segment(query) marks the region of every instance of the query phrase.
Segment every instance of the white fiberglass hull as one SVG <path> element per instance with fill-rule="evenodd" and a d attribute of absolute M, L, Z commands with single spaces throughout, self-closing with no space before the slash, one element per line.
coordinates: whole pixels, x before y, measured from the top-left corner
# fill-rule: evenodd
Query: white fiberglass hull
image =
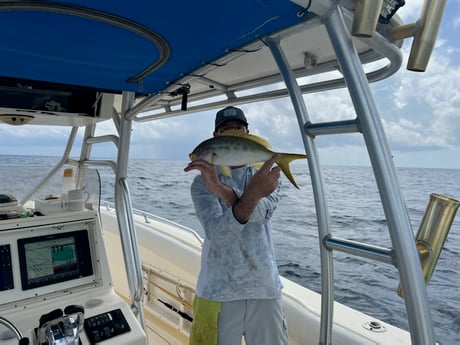
<path fill-rule="evenodd" d="M 193 317 L 191 307 L 194 295 L 194 290 L 200 266 L 201 243 L 192 231 L 160 218 L 135 214 L 134 217 L 144 274 L 144 314 L 150 344 L 188 344 L 188 338 L 191 322 L 187 320 L 187 316 Z M 333 340 L 335 345 L 380 344 L 410 344 L 410 334 L 405 331 L 338 303 L 334 304 L 334 323 Z M 283 294 L 287 319 L 290 344 L 314 345 L 318 344 L 319 338 L 321 302 L 321 295 L 282 277 L 284 287 Z M 129 290 L 126 278 L 122 253 L 114 210 L 104 208 L 101 212 L 104 235 L 114 284 L 117 292 L 126 299 L 129 300 Z"/>

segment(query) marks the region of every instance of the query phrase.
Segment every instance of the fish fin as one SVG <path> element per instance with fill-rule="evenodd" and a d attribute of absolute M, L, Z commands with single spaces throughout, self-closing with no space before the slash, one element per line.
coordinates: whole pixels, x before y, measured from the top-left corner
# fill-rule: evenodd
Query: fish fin
<path fill-rule="evenodd" d="M 225 136 L 232 136 L 245 138 L 254 141 L 268 149 L 272 148 L 271 147 L 271 144 L 265 139 L 256 135 L 255 135 L 248 133 L 243 132 L 240 130 L 234 129 L 231 129 L 227 130 L 220 135 Z"/>
<path fill-rule="evenodd" d="M 281 157 L 277 164 L 281 169 L 291 183 L 298 189 L 300 189 L 299 188 L 292 175 L 290 171 L 289 163 L 294 160 L 307 158 L 308 157 L 304 154 L 296 154 L 282 153 L 278 153 L 282 156 Z"/>
<path fill-rule="evenodd" d="M 220 166 L 220 169 L 223 174 L 224 175 L 228 177 L 231 177 L 232 176 L 231 169 L 227 166 Z"/>

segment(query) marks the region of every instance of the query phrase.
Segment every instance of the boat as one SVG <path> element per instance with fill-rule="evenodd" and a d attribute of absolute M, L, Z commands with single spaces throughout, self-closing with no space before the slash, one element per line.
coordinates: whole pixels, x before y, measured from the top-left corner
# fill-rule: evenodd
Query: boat
<path fill-rule="evenodd" d="M 67 126 L 71 130 L 60 161 L 19 200 L 13 192 L 0 194 L 0 255 L 2 266 L 0 281 L 0 344 L 187 344 L 193 317 L 192 308 L 203 240 L 195 230 L 132 207 L 127 171 L 133 122 L 142 123 L 178 116 L 191 116 L 202 111 L 281 98 L 290 98 L 304 144 L 315 202 L 321 262 L 321 293 L 317 293 L 283 277 L 283 296 L 288 324 L 289 344 L 417 344 L 436 344 L 426 287 L 458 208 L 458 199 L 433 193 L 418 232 L 414 235 L 389 147 L 369 84 L 391 77 L 402 67 L 402 42 L 413 37 L 407 69 L 422 72 L 427 68 L 447 0 L 426 0 L 417 23 L 404 23 L 397 13 L 404 0 L 323 0 L 198 2 L 113 1 L 67 0 L 45 1 L 13 0 L 0 2 L 0 19 L 3 26 L 0 50 L 0 122 L 2 126 Z M 392 249 L 332 235 L 321 166 L 315 139 L 319 135 L 361 133 L 368 151 L 391 238 Z M 410 330 L 404 330 L 334 300 L 333 253 L 338 251 L 397 267 Z M 304 100 L 311 93 L 347 88 L 356 110 L 356 119 L 312 124 Z M 116 179 L 108 184 L 114 189 L 115 203 L 101 201 L 98 168 L 112 168 Z M 116 160 L 93 157 L 93 148 L 108 142 L 118 150 Z M 84 129 L 79 158 L 71 158 L 79 127 Z M 59 183 L 66 177 L 73 177 L 74 189 L 61 192 Z M 96 128 L 113 122 L 113 133 L 95 136 Z M 55 190 L 46 189 L 54 182 Z"/>

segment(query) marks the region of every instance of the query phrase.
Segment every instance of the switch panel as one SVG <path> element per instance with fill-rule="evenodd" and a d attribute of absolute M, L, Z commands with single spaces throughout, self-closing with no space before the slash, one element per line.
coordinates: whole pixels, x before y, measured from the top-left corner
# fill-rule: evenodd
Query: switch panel
<path fill-rule="evenodd" d="M 0 291 L 10 290 L 14 288 L 13 274 L 12 267 L 11 255 L 10 244 L 0 245 Z"/>
<path fill-rule="evenodd" d="M 130 331 L 130 328 L 121 310 L 117 309 L 108 312 L 90 317 L 85 319 L 84 326 L 85 331 L 87 336 L 90 341 L 91 345 L 98 343 L 116 336 Z"/>

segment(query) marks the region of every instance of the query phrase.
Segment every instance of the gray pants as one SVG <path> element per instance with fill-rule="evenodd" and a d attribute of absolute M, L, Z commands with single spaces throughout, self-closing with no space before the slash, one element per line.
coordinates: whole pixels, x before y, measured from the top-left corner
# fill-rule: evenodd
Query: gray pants
<path fill-rule="evenodd" d="M 222 302 L 221 307 L 221 312 L 218 317 L 218 345 L 240 345 L 243 335 L 247 345 L 287 345 L 288 341 L 286 320 L 281 296 L 276 299 L 263 299 L 245 300 L 226 302 Z"/>

